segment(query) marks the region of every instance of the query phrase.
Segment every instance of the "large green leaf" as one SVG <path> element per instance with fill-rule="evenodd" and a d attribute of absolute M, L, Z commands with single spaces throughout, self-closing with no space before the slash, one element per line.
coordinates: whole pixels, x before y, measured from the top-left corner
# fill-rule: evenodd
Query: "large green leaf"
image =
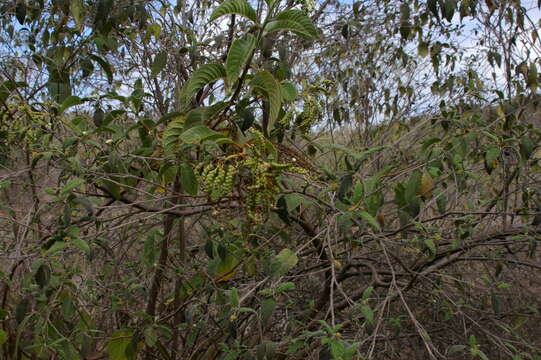
<path fill-rule="evenodd" d="M 125 331 L 119 331 L 112 335 L 108 343 L 108 358 L 111 360 L 128 360 L 126 353 L 132 341 L 133 333 L 130 329 Z"/>
<path fill-rule="evenodd" d="M 184 191 L 188 194 L 193 195 L 197 195 L 198 189 L 198 182 L 193 170 L 191 166 L 187 164 L 183 164 L 180 168 L 180 178 Z"/>
<path fill-rule="evenodd" d="M 256 42 L 255 37 L 249 34 L 243 39 L 237 39 L 233 41 L 226 60 L 227 84 L 231 87 L 238 78 L 249 59 L 252 52 L 255 47 Z"/>
<path fill-rule="evenodd" d="M 266 97 L 269 103 L 269 121 L 267 129 L 270 130 L 272 129 L 280 111 L 282 99 L 282 90 L 281 85 L 272 74 L 266 71 L 259 71 L 253 78 L 250 83 L 250 87 L 254 90 L 260 93 Z"/>
<path fill-rule="evenodd" d="M 186 111 L 190 103 L 191 99 L 197 92 L 200 89 L 207 84 L 226 77 L 226 71 L 223 65 L 216 63 L 211 63 L 203 65 L 195 71 L 180 92 L 180 101 L 181 111 Z"/>
<path fill-rule="evenodd" d="M 225 137 L 223 135 L 205 126 L 199 125 L 200 126 L 195 126 L 185 131 L 180 135 L 180 139 L 184 142 L 188 144 L 194 144 L 203 142 L 209 140 L 213 140 Z"/>
<path fill-rule="evenodd" d="M 269 22 L 264 30 L 268 33 L 281 30 L 291 31 L 297 35 L 307 39 L 318 38 L 319 32 L 310 19 L 303 11 L 293 9 L 284 11 L 277 15 L 273 20 Z"/>
<path fill-rule="evenodd" d="M 232 14 L 236 14 L 244 17 L 256 23 L 257 23 L 257 15 L 255 11 L 246 0 L 224 0 L 218 7 L 214 9 L 211 15 L 210 20 L 211 22 L 223 16 Z"/>
<path fill-rule="evenodd" d="M 162 140 L 165 153 L 168 154 L 174 153 L 178 148 L 180 140 L 180 135 L 183 133 L 186 116 L 178 116 L 170 122 L 164 132 Z"/>

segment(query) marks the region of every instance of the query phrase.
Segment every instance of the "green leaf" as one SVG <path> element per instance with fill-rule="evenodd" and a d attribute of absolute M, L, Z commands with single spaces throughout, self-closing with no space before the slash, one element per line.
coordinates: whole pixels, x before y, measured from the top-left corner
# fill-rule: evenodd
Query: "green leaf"
<path fill-rule="evenodd" d="M 379 223 L 377 221 L 372 215 L 365 211 L 360 211 L 359 214 L 369 225 L 378 230 L 381 230 Z"/>
<path fill-rule="evenodd" d="M 151 67 L 151 77 L 154 78 L 162 71 L 165 66 L 167 62 L 167 51 L 163 51 L 163 52 L 158 53 L 155 57 Z"/>
<path fill-rule="evenodd" d="M 62 114 L 64 111 L 73 106 L 75 106 L 83 103 L 85 101 L 80 98 L 76 96 L 68 96 L 62 103 L 58 111 L 59 111 L 59 114 Z"/>
<path fill-rule="evenodd" d="M 374 313 L 370 306 L 366 305 L 361 305 L 360 307 L 360 311 L 361 311 L 367 323 L 371 325 L 374 323 Z"/>
<path fill-rule="evenodd" d="M 496 168 L 501 151 L 499 147 L 496 146 L 492 146 L 486 151 L 485 156 L 485 164 L 487 172 L 490 174 L 494 168 Z"/>
<path fill-rule="evenodd" d="M 280 285 L 276 287 L 276 293 L 278 294 L 291 290 L 295 289 L 295 284 L 291 282 L 285 282 L 287 283 L 280 284 Z"/>
<path fill-rule="evenodd" d="M 85 180 L 83 179 L 77 178 L 69 181 L 60 191 L 60 195 L 64 195 L 68 193 L 72 190 L 80 186 L 85 183 Z"/>
<path fill-rule="evenodd" d="M 371 286 L 369 286 L 363 291 L 362 295 L 362 299 L 365 301 L 367 301 L 370 297 L 374 290 L 375 289 Z"/>
<path fill-rule="evenodd" d="M 267 130 L 272 129 L 277 118 L 280 112 L 282 99 L 280 83 L 276 80 L 272 74 L 266 71 L 258 71 L 249 84 L 251 88 L 266 97 L 269 103 L 269 122 L 267 126 Z"/>
<path fill-rule="evenodd" d="M 436 255 L 437 252 L 435 243 L 434 242 L 432 239 L 425 239 L 424 241 L 424 245 L 427 247 L 430 252 L 430 253 L 432 256 Z"/>
<path fill-rule="evenodd" d="M 266 298 L 261 304 L 261 310 L 260 308 L 262 325 L 265 327 L 270 319 L 275 309 L 276 305 L 276 300 L 272 298 Z"/>
<path fill-rule="evenodd" d="M 113 72 L 111 67 L 109 63 L 100 57 L 95 55 L 91 55 L 88 57 L 97 62 L 105 73 L 110 84 L 113 82 Z"/>
<path fill-rule="evenodd" d="M 186 193 L 192 195 L 197 195 L 198 191 L 198 182 L 193 170 L 191 166 L 187 164 L 183 164 L 180 168 L 180 180 L 183 188 Z"/>
<path fill-rule="evenodd" d="M 87 254 L 91 253 L 90 252 L 90 248 L 87 242 L 79 238 L 75 238 L 70 241 L 70 243 Z"/>
<path fill-rule="evenodd" d="M 149 327 L 145 328 L 144 333 L 145 344 L 150 347 L 154 347 L 156 344 L 158 339 L 158 335 L 156 331 L 152 326 L 147 326 Z"/>
<path fill-rule="evenodd" d="M 212 22 L 221 17 L 227 15 L 236 14 L 244 17 L 256 23 L 257 23 L 257 16 L 256 12 L 246 0 L 224 0 L 218 7 L 214 9 L 210 17 L 210 21 Z"/>
<path fill-rule="evenodd" d="M 42 288 L 46 286 L 49 282 L 50 281 L 51 273 L 50 267 L 46 264 L 42 264 L 38 269 L 36 272 L 35 277 L 36 283 Z"/>
<path fill-rule="evenodd" d="M 353 179 L 353 178 L 352 174 L 347 174 L 342 177 L 342 178 L 340 182 L 339 190 L 337 196 L 340 201 L 344 201 L 348 192 L 352 185 Z"/>
<path fill-rule="evenodd" d="M 231 47 L 228 54 L 226 62 L 226 71 L 227 75 L 226 80 L 228 86 L 232 86 L 238 78 L 245 67 L 251 55 L 254 48 L 255 48 L 256 40 L 254 36 L 249 34 L 243 39 L 236 39 L 232 42 Z"/>
<path fill-rule="evenodd" d="M 239 259 L 234 256 L 228 252 L 224 258 L 218 256 L 214 261 L 213 259 L 214 264 L 212 263 L 208 264 L 210 269 L 214 265 L 214 271 L 209 271 L 214 274 L 214 278 L 217 282 L 226 281 L 230 279 L 236 274 L 237 270 L 237 266 L 240 262 Z"/>
<path fill-rule="evenodd" d="M 24 298 L 16 305 L 15 310 L 15 317 L 17 324 L 19 324 L 23 321 L 27 314 L 29 309 L 29 300 L 28 298 Z"/>
<path fill-rule="evenodd" d="M 294 84 L 293 84 L 289 82 L 284 82 L 281 84 L 282 98 L 286 101 L 292 101 L 296 99 L 297 95 L 297 90 Z"/>
<path fill-rule="evenodd" d="M 200 126 L 195 126 L 185 131 L 180 135 L 180 139 L 185 143 L 190 144 L 194 144 L 201 143 L 208 140 L 213 140 L 225 137 L 223 135 L 203 125 L 198 125 Z"/>
<path fill-rule="evenodd" d="M 420 42 L 418 45 L 418 55 L 422 57 L 426 57 L 427 56 L 429 51 L 428 44 L 429 43 L 424 42 Z"/>
<path fill-rule="evenodd" d="M 184 130 L 184 127 L 186 116 L 179 116 L 175 112 L 176 118 L 169 123 L 166 128 L 164 132 L 162 140 L 165 154 L 170 154 L 176 152 L 178 148 L 180 141 L 180 137 Z"/>
<path fill-rule="evenodd" d="M 4 330 L 0 329 L 0 346 L 7 342 L 7 334 Z"/>
<path fill-rule="evenodd" d="M 278 254 L 275 258 L 273 269 L 273 278 L 277 278 L 283 275 L 293 268 L 298 262 L 298 258 L 294 252 L 289 249 L 285 248 Z"/>
<path fill-rule="evenodd" d="M 180 107 L 182 112 L 188 110 L 189 105 L 193 96 L 205 85 L 226 77 L 226 71 L 223 65 L 216 63 L 212 63 L 203 65 L 197 69 L 183 87 L 180 93 Z"/>
<path fill-rule="evenodd" d="M 447 351 L 447 355 L 451 355 L 455 354 L 459 352 L 461 352 L 466 349 L 466 346 L 464 345 L 452 345 Z"/>
<path fill-rule="evenodd" d="M 529 159 L 535 148 L 535 144 L 534 143 L 530 137 L 525 135 L 521 137 L 520 146 L 520 153 L 523 159 L 525 160 Z"/>
<path fill-rule="evenodd" d="M 314 25 L 308 16 L 302 11 L 293 9 L 284 11 L 279 14 L 266 25 L 265 30 L 268 33 L 281 30 L 290 31 L 303 38 L 308 39 L 312 39 L 318 37 L 319 31 Z"/>
<path fill-rule="evenodd" d="M 71 0 L 70 3 L 70 10 L 73 17 L 76 25 L 79 31 L 81 31 L 83 26 L 83 19 L 84 15 L 83 0 Z"/>
<path fill-rule="evenodd" d="M 132 341 L 133 333 L 130 329 L 125 331 L 119 331 L 113 334 L 109 340 L 108 345 L 108 356 L 109 360 L 128 360 L 128 357 L 126 356 L 126 352 Z"/>
<path fill-rule="evenodd" d="M 238 289 L 236 288 L 232 288 L 231 291 L 231 303 L 232 307 L 237 307 L 239 306 L 239 302 Z"/>

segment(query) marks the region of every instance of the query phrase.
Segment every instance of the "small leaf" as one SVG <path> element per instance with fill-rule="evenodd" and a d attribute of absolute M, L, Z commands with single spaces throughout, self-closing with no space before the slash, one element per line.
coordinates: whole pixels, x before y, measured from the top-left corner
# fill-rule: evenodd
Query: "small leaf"
<path fill-rule="evenodd" d="M 42 288 L 44 287 L 49 283 L 51 275 L 51 271 L 48 265 L 46 264 L 42 264 L 38 269 L 36 272 L 35 277 L 36 283 Z"/>
<path fill-rule="evenodd" d="M 428 44 L 429 43 L 424 42 L 420 42 L 418 46 L 418 52 L 419 56 L 424 57 L 428 56 L 429 49 Z"/>
<path fill-rule="evenodd" d="M 381 230 L 381 228 L 378 222 L 372 215 L 365 211 L 360 211 L 359 214 L 369 225 L 378 230 Z"/>
<path fill-rule="evenodd" d="M 275 309 L 276 305 L 276 300 L 272 298 L 268 298 L 262 301 L 260 313 L 261 311 L 261 317 L 262 325 L 265 327 L 268 323 Z"/>
<path fill-rule="evenodd" d="M 90 253 L 90 248 L 87 242 L 79 238 L 75 238 L 70 241 L 70 243 L 71 243 L 76 247 L 84 252 L 88 254 Z"/>
<path fill-rule="evenodd" d="M 83 25 L 84 11 L 83 4 L 83 0 L 71 0 L 70 3 L 70 10 L 73 17 L 76 25 L 80 32 L 82 29 Z"/>
<path fill-rule="evenodd" d="M 341 180 L 339 190 L 337 196 L 339 200 L 343 202 L 345 199 L 348 192 L 352 185 L 353 178 L 352 174 L 348 174 L 344 176 L 343 176 Z"/>
<path fill-rule="evenodd" d="M 158 339 L 158 335 L 156 331 L 152 326 L 148 326 L 144 331 L 144 335 L 145 343 L 146 345 L 152 348 L 156 345 Z"/>
<path fill-rule="evenodd" d="M 29 310 L 29 300 L 28 298 L 24 298 L 16 305 L 15 310 L 15 317 L 17 324 L 21 324 L 22 320 L 23 321 L 27 314 Z"/>
<path fill-rule="evenodd" d="M 109 83 L 112 84 L 113 80 L 113 72 L 110 64 L 106 61 L 100 57 L 95 55 L 91 55 L 88 57 L 97 62 L 105 73 L 107 77 Z"/>
<path fill-rule="evenodd" d="M 180 168 L 180 180 L 183 188 L 186 193 L 192 195 L 197 195 L 198 191 L 198 182 L 193 170 L 191 166 L 187 164 L 183 164 Z"/>
<path fill-rule="evenodd" d="M 437 252 L 435 243 L 434 242 L 432 239 L 426 239 L 424 240 L 424 244 L 429 250 L 431 255 L 435 256 Z"/>
<path fill-rule="evenodd" d="M 297 90 L 294 84 L 293 84 L 289 82 L 283 82 L 281 85 L 282 94 L 282 98 L 286 101 L 292 101 L 296 99 L 297 95 Z"/>
<path fill-rule="evenodd" d="M 434 183 L 431 175 L 427 173 L 423 173 L 422 177 L 421 178 L 421 183 L 419 191 L 419 195 L 425 199 L 430 199 L 432 196 L 432 192 L 434 187 Z"/>
<path fill-rule="evenodd" d="M 7 334 L 4 330 L 0 329 L 0 346 L 1 346 L 5 343 L 7 342 Z"/>
<path fill-rule="evenodd" d="M 447 355 L 451 355 L 455 354 L 459 352 L 461 352 L 466 349 L 466 346 L 464 345 L 451 345 L 447 351 Z"/>
<path fill-rule="evenodd" d="M 369 286 L 363 291 L 362 298 L 365 301 L 369 299 L 371 295 L 374 290 L 375 289 L 371 286 Z"/>
<path fill-rule="evenodd" d="M 93 122 L 95 126 L 99 128 L 100 127 L 103 125 L 103 121 L 105 117 L 105 113 L 104 112 L 100 107 L 96 107 L 94 111 L 93 118 Z"/>
<path fill-rule="evenodd" d="M 163 70 L 167 62 L 167 51 L 163 51 L 163 52 L 158 53 L 155 57 L 151 67 L 151 77 L 154 78 Z"/>
<path fill-rule="evenodd" d="M 287 282 L 277 286 L 275 291 L 278 294 L 291 290 L 295 289 L 295 284 L 291 282 Z"/>
<path fill-rule="evenodd" d="M 521 137 L 520 147 L 520 151 L 521 155 L 525 161 L 526 160 L 529 159 L 535 148 L 535 144 L 534 143 L 530 137 L 525 135 L 526 136 Z"/>
<path fill-rule="evenodd" d="M 233 307 L 237 307 L 239 306 L 239 302 L 238 289 L 236 288 L 232 288 L 231 291 L 231 306 Z"/>
<path fill-rule="evenodd" d="M 273 278 L 277 278 L 283 275 L 292 269 L 298 262 L 298 258 L 294 252 L 293 253 L 290 249 L 284 248 L 275 258 L 273 269 Z"/>
<path fill-rule="evenodd" d="M 246 0 L 224 0 L 218 7 L 214 9 L 210 17 L 210 21 L 212 22 L 221 17 L 227 15 L 236 14 L 244 17 L 256 23 L 257 23 L 257 15 L 255 11 L 251 6 Z"/>
<path fill-rule="evenodd" d="M 498 159 L 501 151 L 499 147 L 493 146 L 492 146 L 486 151 L 485 156 L 485 165 L 486 169 L 489 174 L 493 171 L 492 170 L 496 168 L 498 163 Z"/>
<path fill-rule="evenodd" d="M 367 305 L 361 305 L 360 307 L 360 311 L 361 311 L 366 321 L 369 325 L 372 325 L 374 322 L 374 313 L 372 309 Z"/>

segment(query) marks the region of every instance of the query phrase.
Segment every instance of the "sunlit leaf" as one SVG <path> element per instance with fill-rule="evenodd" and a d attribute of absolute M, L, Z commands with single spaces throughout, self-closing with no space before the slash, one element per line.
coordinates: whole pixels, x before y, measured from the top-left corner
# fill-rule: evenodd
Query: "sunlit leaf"
<path fill-rule="evenodd" d="M 312 39 L 319 36 L 319 31 L 312 22 L 310 18 L 302 11 L 293 9 L 284 11 L 279 14 L 269 22 L 264 30 L 268 33 L 281 30 L 290 31 L 303 38 Z"/>
<path fill-rule="evenodd" d="M 255 11 L 251 6 L 246 0 L 224 0 L 218 7 L 214 9 L 210 17 L 210 22 L 214 21 L 219 18 L 226 15 L 236 14 L 244 17 L 256 23 L 257 23 L 257 15 Z"/>

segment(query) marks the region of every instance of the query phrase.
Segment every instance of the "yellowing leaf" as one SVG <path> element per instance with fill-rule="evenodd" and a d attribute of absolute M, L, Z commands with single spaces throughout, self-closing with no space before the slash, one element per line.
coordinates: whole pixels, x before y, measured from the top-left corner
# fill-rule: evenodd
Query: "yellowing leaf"
<path fill-rule="evenodd" d="M 428 199 L 432 197 L 432 193 L 434 186 L 433 179 L 431 175 L 427 173 L 424 173 L 421 178 L 421 185 L 419 191 L 419 195 L 426 199 Z"/>
<path fill-rule="evenodd" d="M 216 268 L 216 272 L 214 278 L 216 282 L 221 282 L 230 280 L 237 272 L 237 267 L 239 260 L 235 257 L 228 253 L 224 259 L 220 259 L 218 264 Z"/>

